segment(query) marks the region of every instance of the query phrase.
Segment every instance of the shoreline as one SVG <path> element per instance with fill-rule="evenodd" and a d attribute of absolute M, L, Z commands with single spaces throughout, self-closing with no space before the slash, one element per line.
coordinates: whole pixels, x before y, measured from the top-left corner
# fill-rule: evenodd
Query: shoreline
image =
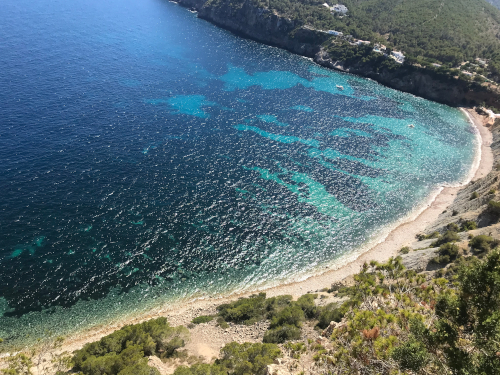
<path fill-rule="evenodd" d="M 493 154 L 490 147 L 492 140 L 492 134 L 483 123 L 483 118 L 471 109 L 459 108 L 465 113 L 476 130 L 478 149 L 468 177 L 462 185 L 438 188 L 420 208 L 398 223 L 383 236 L 369 244 L 370 248 L 363 252 L 363 248 L 356 252 L 348 255 L 346 260 L 336 267 L 332 266 L 326 266 L 325 271 L 314 275 L 302 276 L 303 280 L 289 280 L 277 285 L 266 285 L 245 292 L 213 297 L 203 297 L 187 301 L 181 301 L 155 308 L 148 312 L 135 317 L 131 317 L 109 325 L 94 327 L 68 336 L 60 351 L 72 351 L 80 348 L 86 343 L 98 340 L 102 337 L 128 324 L 134 324 L 162 316 L 167 317 L 171 326 L 186 325 L 196 316 L 215 313 L 215 307 L 223 303 L 258 292 L 265 292 L 268 297 L 289 294 L 296 298 L 308 292 L 320 290 L 359 272 L 364 263 L 373 260 L 383 262 L 396 255 L 401 247 L 409 245 L 416 240 L 415 236 L 423 231 L 437 220 L 438 216 L 453 202 L 458 192 L 471 181 L 479 179 L 485 176 L 493 169 Z M 197 340 L 196 346 L 203 345 L 204 351 L 193 349 L 198 354 L 206 354 L 217 355 L 218 351 L 209 348 Z"/>

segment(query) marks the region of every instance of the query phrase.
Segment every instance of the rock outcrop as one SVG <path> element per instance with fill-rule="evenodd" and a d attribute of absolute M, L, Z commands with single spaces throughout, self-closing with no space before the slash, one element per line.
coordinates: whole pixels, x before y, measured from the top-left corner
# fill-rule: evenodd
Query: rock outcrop
<path fill-rule="evenodd" d="M 409 253 L 402 256 L 402 261 L 405 267 L 412 270 L 418 272 L 435 270 L 442 267 L 440 267 L 432 262 L 432 259 L 436 257 L 437 255 L 438 248 L 431 248 L 429 249 L 413 251 Z"/>

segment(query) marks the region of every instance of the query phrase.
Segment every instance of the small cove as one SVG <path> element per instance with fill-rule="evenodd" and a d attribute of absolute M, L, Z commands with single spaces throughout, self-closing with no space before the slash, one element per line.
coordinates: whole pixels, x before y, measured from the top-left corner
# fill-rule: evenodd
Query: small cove
<path fill-rule="evenodd" d="M 49 329 L 62 334 L 147 310 L 169 301 L 228 293 L 316 272 L 317 268 L 367 245 L 380 231 L 414 212 L 437 188 L 465 181 L 474 159 L 475 134 L 461 111 L 382 87 L 372 81 L 323 69 L 306 59 L 237 37 L 202 20 L 175 4 L 158 0 L 71 4 L 44 1 L 37 3 L 6 1 L 7 21 L 1 28 L 6 38 L 0 49 L 0 88 L 2 136 L 0 140 L 1 227 L 0 258 L 0 336 L 10 344 L 24 342 L 28 333 L 33 338 Z"/>

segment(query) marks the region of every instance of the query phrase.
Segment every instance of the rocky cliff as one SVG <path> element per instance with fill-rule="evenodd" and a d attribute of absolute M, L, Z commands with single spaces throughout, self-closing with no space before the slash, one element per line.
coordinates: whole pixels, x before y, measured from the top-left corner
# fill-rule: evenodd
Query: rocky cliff
<path fill-rule="evenodd" d="M 202 7 L 197 7 L 199 17 L 238 34 L 266 44 L 275 46 L 286 49 L 294 53 L 313 58 L 320 50 L 320 44 L 329 39 L 329 35 L 303 26 L 300 22 L 279 16 L 268 9 L 263 7 L 256 7 L 253 2 L 248 0 L 240 4 L 234 5 L 227 1 L 220 2 L 215 5 L 208 0 Z M 181 4 L 185 1 L 194 1 L 192 0 L 181 0 Z"/>
<path fill-rule="evenodd" d="M 335 61 L 324 49 L 322 45 L 332 37 L 327 34 L 310 28 L 299 21 L 280 16 L 266 7 L 257 5 L 254 0 L 244 0 L 232 2 L 228 0 L 178 0 L 178 4 L 197 11 L 199 17 L 237 34 L 265 44 L 279 47 L 300 55 L 312 58 L 319 64 L 323 66 L 348 72 L 370 78 L 389 87 L 413 94 L 431 100 L 454 106 L 475 105 L 483 103 L 500 109 L 500 93 L 481 86 L 454 79 L 450 77 L 439 76 L 432 71 L 410 66 L 405 66 L 395 70 L 374 68 L 368 64 L 356 63 L 348 66 L 342 61 Z"/>

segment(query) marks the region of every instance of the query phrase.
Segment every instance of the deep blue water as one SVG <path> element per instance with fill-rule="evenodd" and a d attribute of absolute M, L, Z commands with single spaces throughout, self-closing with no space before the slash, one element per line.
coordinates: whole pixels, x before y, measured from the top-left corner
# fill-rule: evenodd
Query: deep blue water
<path fill-rule="evenodd" d="M 9 345 L 40 334 L 45 329 L 65 333 L 124 315 L 139 312 L 170 300 L 239 290 L 308 273 L 369 243 L 384 229 L 409 214 L 439 186 L 464 181 L 471 167 L 476 139 L 466 118 L 457 110 L 382 87 L 374 82 L 322 69 L 306 59 L 237 37 L 200 19 L 181 7 L 163 0 L 82 1 L 42 0 L 4 0 L 0 33 L 0 333 Z"/>

